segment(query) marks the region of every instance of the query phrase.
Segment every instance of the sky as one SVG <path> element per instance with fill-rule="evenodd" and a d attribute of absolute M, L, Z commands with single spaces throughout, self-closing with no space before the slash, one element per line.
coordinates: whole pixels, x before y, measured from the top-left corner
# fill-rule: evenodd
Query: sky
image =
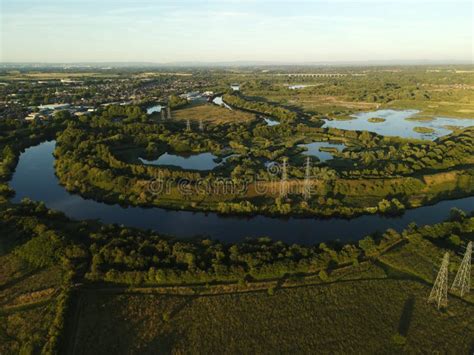
<path fill-rule="evenodd" d="M 408 61 L 424 60 L 473 62 L 474 8 L 472 0 L 367 0 L 355 1 L 333 0 L 223 0 L 217 1 L 159 0 L 0 0 L 0 62 L 154 62 L 158 63 L 181 62 L 218 62 L 241 61 L 305 62 Z"/>

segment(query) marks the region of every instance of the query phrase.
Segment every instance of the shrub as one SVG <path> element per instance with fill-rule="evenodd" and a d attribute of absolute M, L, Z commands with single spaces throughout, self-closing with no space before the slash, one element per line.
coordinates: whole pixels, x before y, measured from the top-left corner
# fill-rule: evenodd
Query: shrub
<path fill-rule="evenodd" d="M 404 346 L 406 343 L 406 337 L 402 336 L 402 335 L 397 333 L 392 337 L 392 341 L 395 345 L 400 346 Z"/>
<path fill-rule="evenodd" d="M 325 272 L 327 271 L 321 270 L 318 275 L 321 280 L 325 282 L 326 280 L 327 282 L 329 278 L 327 273 Z"/>

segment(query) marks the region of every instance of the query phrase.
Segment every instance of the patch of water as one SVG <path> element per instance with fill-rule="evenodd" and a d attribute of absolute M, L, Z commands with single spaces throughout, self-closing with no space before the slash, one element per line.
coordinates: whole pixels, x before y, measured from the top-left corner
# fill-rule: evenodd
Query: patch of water
<path fill-rule="evenodd" d="M 389 109 L 358 113 L 353 115 L 354 119 L 350 120 L 327 120 L 323 126 L 348 130 L 364 130 L 377 133 L 386 136 L 397 136 L 405 138 L 410 138 L 432 140 L 451 133 L 453 131 L 445 127 L 450 126 L 465 127 L 474 126 L 474 119 L 460 119 L 454 118 L 436 117 L 428 121 L 415 120 L 409 119 L 421 111 L 415 110 L 394 110 Z M 433 133 L 423 133 L 414 131 L 414 127 L 424 127 L 432 129 Z M 377 117 L 385 119 L 385 122 L 369 122 L 368 119 Z"/>

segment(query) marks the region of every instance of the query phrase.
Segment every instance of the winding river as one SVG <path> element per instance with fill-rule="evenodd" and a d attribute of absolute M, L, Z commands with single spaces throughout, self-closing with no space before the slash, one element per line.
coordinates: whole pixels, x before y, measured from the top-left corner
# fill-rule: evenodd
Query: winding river
<path fill-rule="evenodd" d="M 414 221 L 419 225 L 435 223 L 444 220 L 453 206 L 469 211 L 474 207 L 474 196 L 461 199 L 440 202 L 434 205 L 408 210 L 402 217 L 390 218 L 374 215 L 361 216 L 350 220 L 336 218 L 327 219 L 305 218 L 275 218 L 263 216 L 248 217 L 222 216 L 215 213 L 209 213 L 167 210 L 160 208 L 122 207 L 118 205 L 111 205 L 83 198 L 78 195 L 67 192 L 59 183 L 54 173 L 54 158 L 52 154 L 55 146 L 55 141 L 49 141 L 27 149 L 21 154 L 19 163 L 9 185 L 16 191 L 15 202 L 27 197 L 33 200 L 42 201 L 50 208 L 64 212 L 69 217 L 81 220 L 86 219 L 97 219 L 106 223 L 114 223 L 155 230 L 161 233 L 186 238 L 196 236 L 206 236 L 226 242 L 238 242 L 250 237 L 267 236 L 275 240 L 280 240 L 287 243 L 314 244 L 330 240 L 350 241 L 359 239 L 371 233 L 391 228 L 401 230 Z"/>

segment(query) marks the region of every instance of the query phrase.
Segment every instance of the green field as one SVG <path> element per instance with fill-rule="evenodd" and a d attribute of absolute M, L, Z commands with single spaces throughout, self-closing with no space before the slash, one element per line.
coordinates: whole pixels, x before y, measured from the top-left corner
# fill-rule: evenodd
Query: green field
<path fill-rule="evenodd" d="M 75 336 L 68 350 L 72 353 L 90 354 L 105 353 L 186 353 L 192 349 L 192 353 L 312 353 L 316 352 L 347 353 L 384 353 L 403 350 L 408 352 L 419 351 L 449 353 L 467 353 L 473 342 L 474 324 L 470 321 L 474 316 L 474 308 L 462 301 L 456 299 L 452 301 L 448 312 L 441 313 L 425 302 L 430 288 L 415 281 L 382 280 L 349 281 L 325 285 L 278 289 L 271 296 L 266 291 L 206 296 L 176 296 L 135 294 L 131 295 L 102 292 L 84 292 L 80 298 L 80 312 Z M 400 338 L 407 342 L 404 346 L 396 344 Z"/>
<path fill-rule="evenodd" d="M 205 123 L 219 124 L 232 122 L 234 123 L 251 121 L 251 120 L 255 119 L 255 115 L 250 113 L 245 112 L 238 110 L 231 110 L 211 104 L 200 104 L 173 111 L 173 118 L 179 120 L 184 120 L 188 119 L 192 121 L 196 121 L 201 120 Z"/>
<path fill-rule="evenodd" d="M 431 100 L 429 101 L 417 100 L 413 101 L 407 100 L 396 100 L 384 106 L 384 108 L 403 109 L 417 109 L 422 111 L 415 116 L 421 118 L 426 117 L 430 118 L 435 117 L 472 118 L 474 118 L 474 90 L 466 92 L 465 96 L 461 96 L 458 101 L 453 102 L 445 101 L 435 101 Z"/>

